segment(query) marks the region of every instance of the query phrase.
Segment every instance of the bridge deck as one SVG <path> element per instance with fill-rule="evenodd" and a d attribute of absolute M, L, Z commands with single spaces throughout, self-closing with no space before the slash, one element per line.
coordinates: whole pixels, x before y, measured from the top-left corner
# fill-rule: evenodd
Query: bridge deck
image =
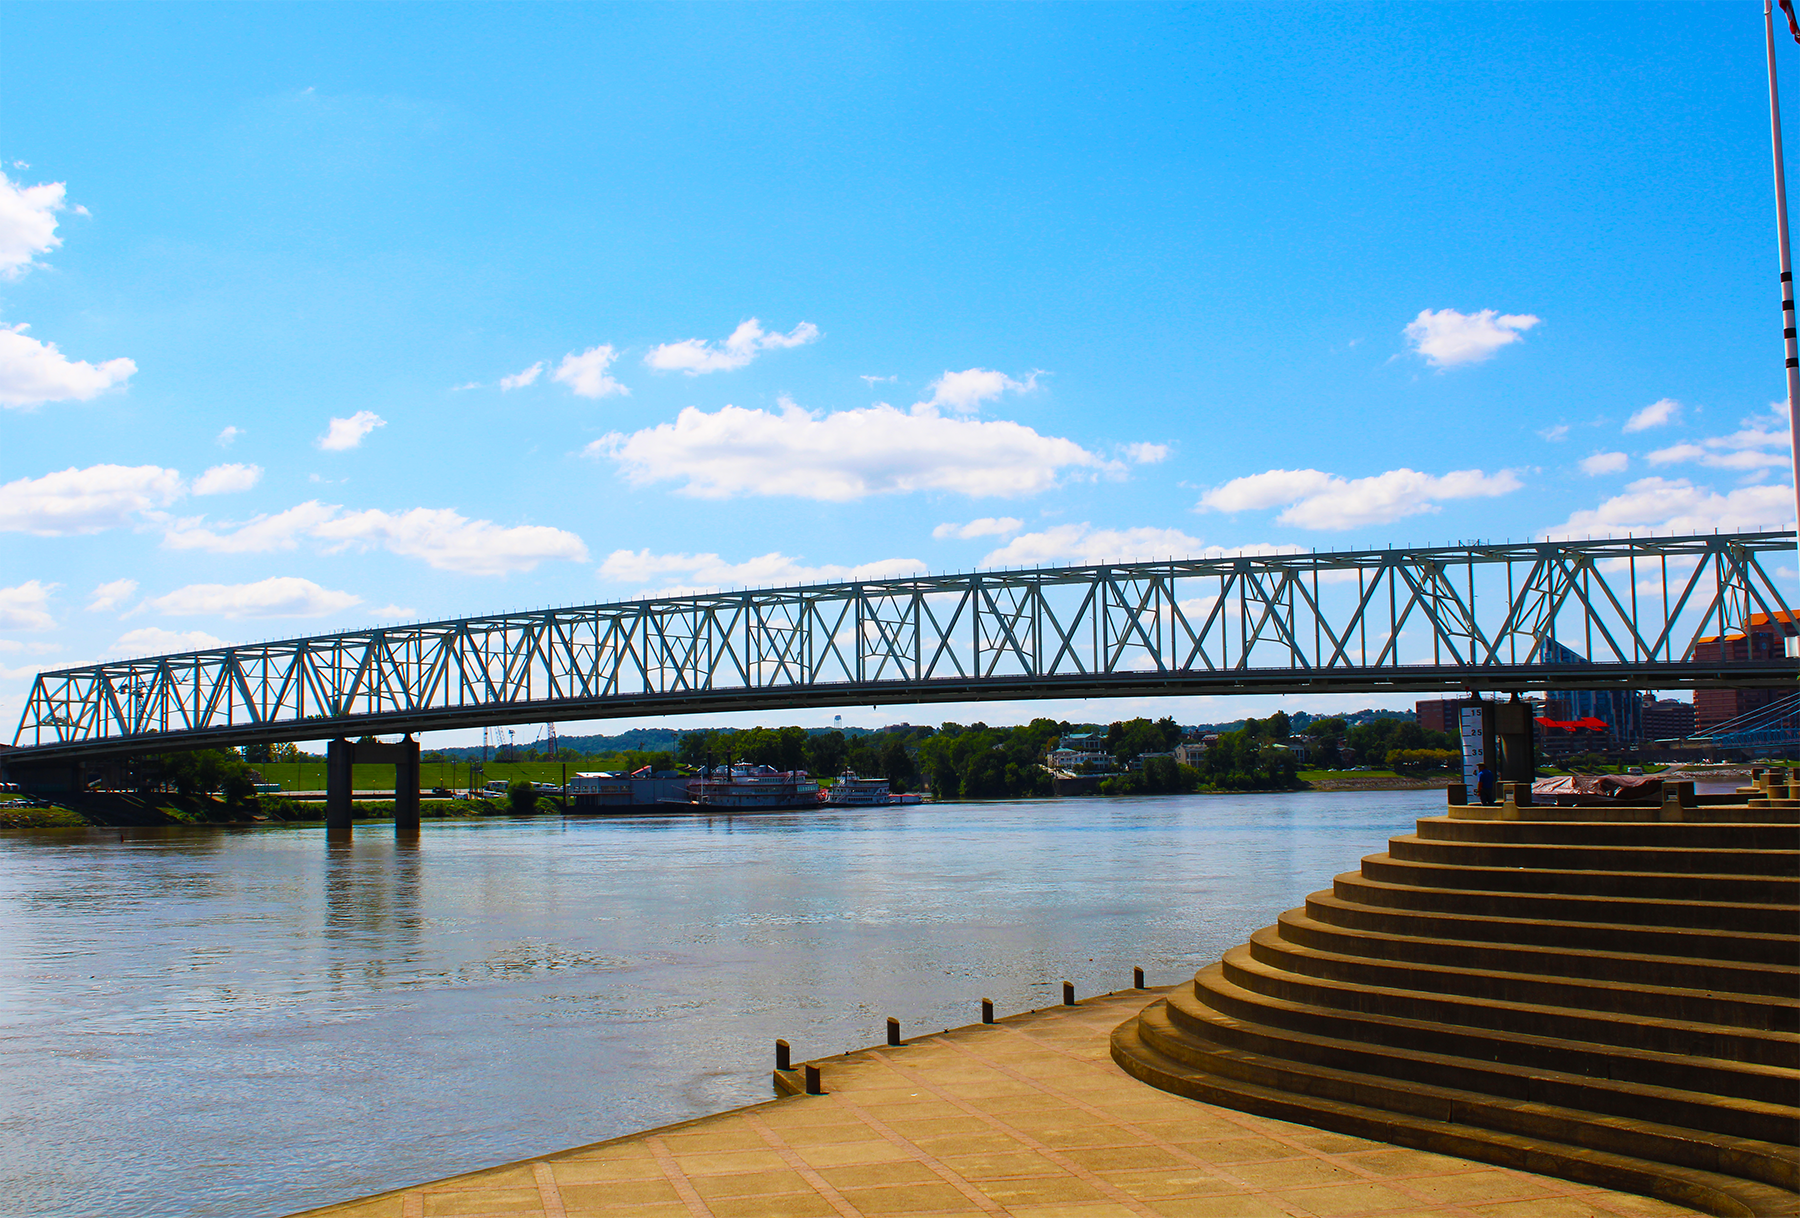
<path fill-rule="evenodd" d="M 126 752 L 615 717 L 877 704 L 1242 693 L 1425 693 L 1793 686 L 1800 664 L 1783 653 L 1797 622 L 1762 559 L 1794 560 L 1791 533 L 1739 534 L 1320 553 L 1280 553 L 892 579 L 681 596 L 381 628 L 55 670 L 36 677 L 14 741 L 38 761 Z"/>

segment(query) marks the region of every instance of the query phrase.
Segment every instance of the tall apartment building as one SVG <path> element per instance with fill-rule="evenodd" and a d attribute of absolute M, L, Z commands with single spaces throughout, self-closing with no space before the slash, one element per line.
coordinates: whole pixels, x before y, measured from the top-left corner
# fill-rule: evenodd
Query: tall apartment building
<path fill-rule="evenodd" d="M 1669 699 L 1657 700 L 1652 694 L 1645 694 L 1641 714 L 1643 735 L 1646 743 L 1657 741 L 1682 739 L 1694 733 L 1696 721 L 1696 709 L 1693 703 Z"/>
<path fill-rule="evenodd" d="M 1457 707 L 1462 700 L 1422 700 L 1417 702 L 1415 708 L 1416 720 L 1421 730 L 1445 732 L 1454 734 L 1457 730 Z"/>
<path fill-rule="evenodd" d="M 1764 613 L 1752 614 L 1742 629 L 1696 640 L 1695 659 L 1704 662 L 1780 658 L 1784 653 L 1786 636 L 1800 633 L 1800 621 L 1791 610 L 1771 616 Z M 1695 691 L 1696 731 L 1704 735 L 1720 724 L 1789 696 L 1792 689 L 1719 689 Z"/>

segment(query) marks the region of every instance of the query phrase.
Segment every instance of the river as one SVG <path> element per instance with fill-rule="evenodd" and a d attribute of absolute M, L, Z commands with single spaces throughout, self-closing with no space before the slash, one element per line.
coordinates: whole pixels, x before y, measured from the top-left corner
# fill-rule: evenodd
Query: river
<path fill-rule="evenodd" d="M 384 826 L 359 826 L 351 843 L 329 843 L 319 828 L 0 831 L 0 1186 L 8 1214 L 272 1216 L 767 1099 L 774 1038 L 788 1038 L 799 1060 L 880 1042 L 889 1014 L 910 1034 L 973 1022 L 984 995 L 1003 1013 L 1058 1003 L 1065 978 L 1083 995 L 1129 986 L 1134 964 L 1162 985 L 1192 973 L 1442 805 L 1442 791 L 1014 801 L 711 819 L 688 816 L 431 822 L 409 843 Z"/>

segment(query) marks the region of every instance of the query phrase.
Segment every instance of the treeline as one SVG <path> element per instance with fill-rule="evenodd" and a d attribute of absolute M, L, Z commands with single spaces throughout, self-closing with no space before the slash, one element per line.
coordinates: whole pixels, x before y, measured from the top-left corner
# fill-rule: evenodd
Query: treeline
<path fill-rule="evenodd" d="M 780 728 L 720 729 L 684 732 L 673 755 L 661 754 L 668 762 L 660 769 L 676 763 L 693 768 L 739 762 L 768 765 L 779 770 L 804 770 L 816 777 L 831 778 L 850 770 L 862 776 L 887 778 L 894 793 L 905 793 L 919 786 L 918 741 L 934 734 L 931 728 L 905 728 L 852 735 L 836 730 L 819 732 L 793 726 Z"/>
<path fill-rule="evenodd" d="M 1424 730 L 1415 721 L 1383 717 L 1359 724 L 1347 724 L 1341 717 L 1311 720 L 1302 731 L 1313 742 L 1312 763 L 1319 768 L 1336 768 L 1347 763 L 1403 769 L 1435 768 L 1460 758 L 1460 743 L 1446 732 Z M 1259 725 L 1266 733 L 1276 730 L 1277 720 L 1284 738 L 1288 728 L 1284 715 L 1279 712 Z"/>

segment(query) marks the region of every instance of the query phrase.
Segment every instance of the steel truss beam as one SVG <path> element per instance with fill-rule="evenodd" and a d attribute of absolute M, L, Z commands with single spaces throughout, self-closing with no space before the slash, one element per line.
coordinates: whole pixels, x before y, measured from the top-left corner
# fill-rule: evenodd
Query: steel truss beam
<path fill-rule="evenodd" d="M 1784 623 L 1788 604 L 1762 565 L 1762 555 L 1793 556 L 1793 534 L 1769 533 L 1239 556 L 872 580 L 779 589 L 709 593 L 384 628 L 42 672 L 35 680 L 14 742 L 35 759 L 514 723 L 751 709 L 1097 696 L 1321 692 L 1416 693 L 1545 689 L 1655 689 L 1793 685 L 1800 665 L 1787 659 L 1700 661 L 1698 643 L 1765 613 Z"/>

